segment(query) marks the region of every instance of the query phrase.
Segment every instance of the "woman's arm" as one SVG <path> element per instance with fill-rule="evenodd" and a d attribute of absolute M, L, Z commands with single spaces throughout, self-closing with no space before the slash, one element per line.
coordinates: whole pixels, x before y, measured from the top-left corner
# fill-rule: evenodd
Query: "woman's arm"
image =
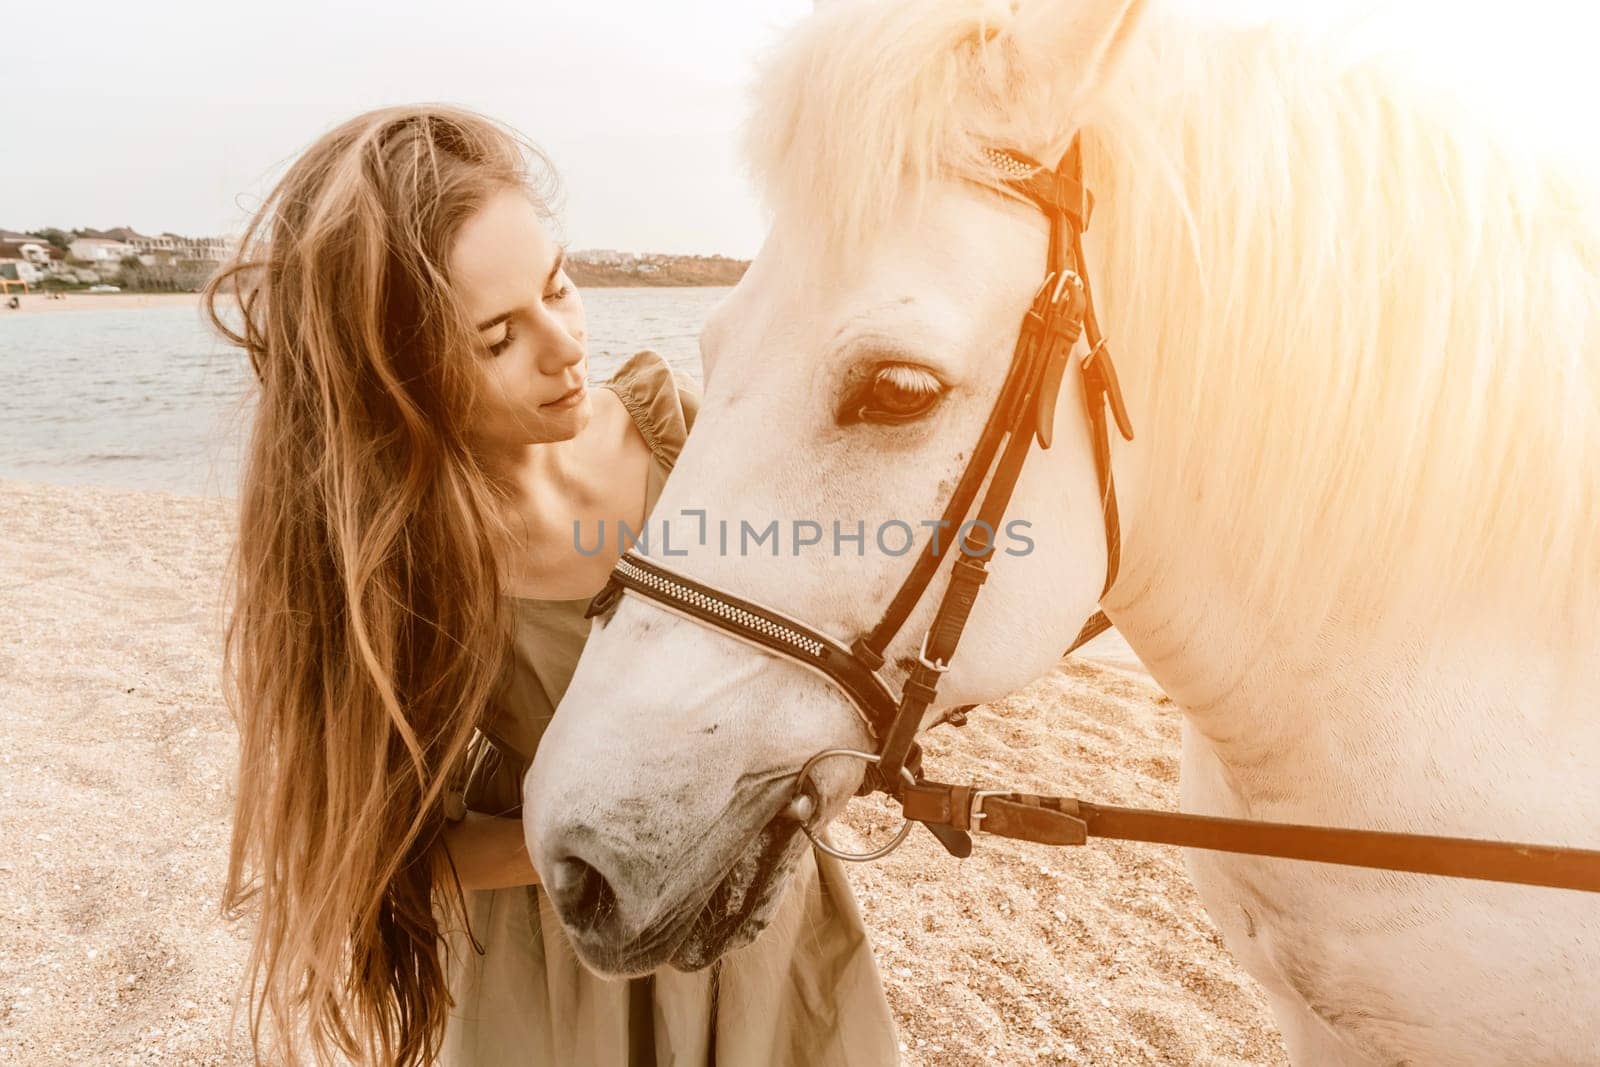
<path fill-rule="evenodd" d="M 452 865 L 463 890 L 499 889 L 538 884 L 538 878 L 527 852 L 521 819 L 492 816 L 468 811 L 462 821 L 447 823 L 435 857 L 441 880 L 449 885 Z"/>

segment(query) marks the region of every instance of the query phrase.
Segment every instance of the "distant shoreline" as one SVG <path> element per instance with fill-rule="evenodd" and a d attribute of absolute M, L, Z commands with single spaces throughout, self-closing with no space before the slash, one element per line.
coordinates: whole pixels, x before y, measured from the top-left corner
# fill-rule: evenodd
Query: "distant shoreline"
<path fill-rule="evenodd" d="M 141 293 L 137 292 L 107 293 L 67 292 L 62 299 L 49 299 L 43 291 L 20 295 L 21 305 L 18 309 L 7 309 L 0 299 L 0 323 L 10 316 L 78 311 L 115 310 L 166 307 L 198 307 L 200 293 Z M 718 288 L 722 284 L 700 285 L 657 285 L 635 280 L 625 285 L 589 282 L 578 288 L 628 288 L 651 289 L 674 288 Z"/>
<path fill-rule="evenodd" d="M 135 308 L 172 307 L 198 307 L 200 293 L 65 293 L 63 299 L 50 299 L 45 293 L 35 292 L 20 296 L 21 306 L 17 309 L 7 309 L 0 300 L 0 323 L 10 316 L 96 310 L 123 310 Z"/>

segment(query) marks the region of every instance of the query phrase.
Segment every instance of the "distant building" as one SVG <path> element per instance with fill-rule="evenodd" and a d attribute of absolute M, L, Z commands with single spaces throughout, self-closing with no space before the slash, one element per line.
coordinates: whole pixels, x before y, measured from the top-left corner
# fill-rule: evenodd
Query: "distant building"
<path fill-rule="evenodd" d="M 77 236 L 69 243 L 69 253 L 72 258 L 85 261 L 92 264 L 117 263 L 126 256 L 135 254 L 135 249 L 132 245 L 120 240 L 106 236 Z"/>
<path fill-rule="evenodd" d="M 640 257 L 637 253 L 604 249 L 575 250 L 568 255 L 572 260 L 579 263 L 613 267 L 628 266 L 638 262 Z"/>
<path fill-rule="evenodd" d="M 45 267 L 50 261 L 48 246 L 31 240 L 23 242 L 9 241 L 0 241 L 0 275 L 8 280 L 36 284 L 45 277 Z"/>
<path fill-rule="evenodd" d="M 125 226 L 107 232 L 109 236 L 119 239 L 131 246 L 142 263 L 147 266 L 152 266 L 158 261 L 155 253 L 162 252 L 177 255 L 177 239 L 169 234 L 154 236 L 142 235 Z"/>
<path fill-rule="evenodd" d="M 20 259 L 41 268 L 48 268 L 58 255 L 47 239 L 41 236 L 0 229 L 0 259 Z"/>
<path fill-rule="evenodd" d="M 231 250 L 230 241 L 220 237 L 186 237 L 168 232 L 157 235 L 147 235 L 124 226 L 105 231 L 81 230 L 71 246 L 72 257 L 93 262 L 120 259 L 128 255 L 135 255 L 147 266 L 162 262 L 189 260 L 205 262 L 219 262 L 227 258 Z"/>
<path fill-rule="evenodd" d="M 40 239 L 31 239 L 15 243 L 21 257 L 36 266 L 45 267 L 49 265 L 55 257 L 54 250 L 47 241 Z"/>
<path fill-rule="evenodd" d="M 20 282 L 33 285 L 41 281 L 44 276 L 43 271 L 37 266 L 22 259 L 8 256 L 0 249 L 0 279 L 13 282 Z"/>
<path fill-rule="evenodd" d="M 178 250 L 182 258 L 204 261 L 220 262 L 228 258 L 232 254 L 233 242 L 221 237 L 184 238 L 169 234 L 163 236 L 174 238 L 178 243 Z"/>

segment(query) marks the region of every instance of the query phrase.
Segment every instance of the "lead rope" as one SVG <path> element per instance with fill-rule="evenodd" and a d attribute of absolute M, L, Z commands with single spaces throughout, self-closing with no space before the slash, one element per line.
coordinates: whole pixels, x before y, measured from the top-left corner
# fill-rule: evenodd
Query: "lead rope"
<path fill-rule="evenodd" d="M 906 787 L 901 801 L 906 820 L 967 831 L 978 830 L 1010 838 L 1050 845 L 1081 845 L 1096 837 L 1402 872 L 1600 893 L 1600 851 L 1525 843 L 1244 820 L 1096 804 L 1071 797 L 1043 796 L 925 781 Z"/>

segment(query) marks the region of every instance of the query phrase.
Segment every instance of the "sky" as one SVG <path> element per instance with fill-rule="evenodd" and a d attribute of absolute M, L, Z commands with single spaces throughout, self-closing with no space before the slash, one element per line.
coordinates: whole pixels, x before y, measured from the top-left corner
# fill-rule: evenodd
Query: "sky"
<path fill-rule="evenodd" d="M 811 10 L 810 0 L 575 0 L 566 4 L 480 0 L 385 0 L 381 3 L 274 0 L 270 3 L 164 0 L 154 4 L 84 0 L 9 6 L 0 25 L 10 99 L 0 131 L 0 227 L 18 229 L 132 226 L 141 232 L 236 233 L 277 174 L 320 133 L 369 107 L 437 100 L 475 108 L 520 130 L 550 155 L 563 181 L 563 235 L 576 247 L 692 254 L 754 255 L 766 226 L 756 196 L 745 178 L 736 143 L 753 65 L 766 47 Z"/>
<path fill-rule="evenodd" d="M 8 98 L 0 131 L 0 228 L 19 229 L 129 226 L 148 233 L 235 234 L 285 165 L 323 131 L 365 109 L 399 102 L 444 101 L 477 109 L 520 130 L 548 152 L 563 180 L 562 235 L 573 247 L 750 257 L 767 225 L 739 158 L 737 132 L 747 107 L 746 89 L 760 56 L 811 9 L 811 0 L 399 0 L 158 1 L 152 4 L 78 0 L 11 5 L 0 22 Z M 1503 106 L 1517 88 L 1539 102 L 1512 117 L 1537 115 L 1569 139 L 1576 128 L 1595 141 L 1591 93 L 1544 89 L 1554 72 L 1593 71 L 1592 42 L 1600 36 L 1600 7 L 1589 0 L 1421 0 L 1400 36 L 1484 88 L 1484 106 Z M 1383 0 L 1176 0 L 1181 5 L 1247 19 L 1390 8 Z"/>

